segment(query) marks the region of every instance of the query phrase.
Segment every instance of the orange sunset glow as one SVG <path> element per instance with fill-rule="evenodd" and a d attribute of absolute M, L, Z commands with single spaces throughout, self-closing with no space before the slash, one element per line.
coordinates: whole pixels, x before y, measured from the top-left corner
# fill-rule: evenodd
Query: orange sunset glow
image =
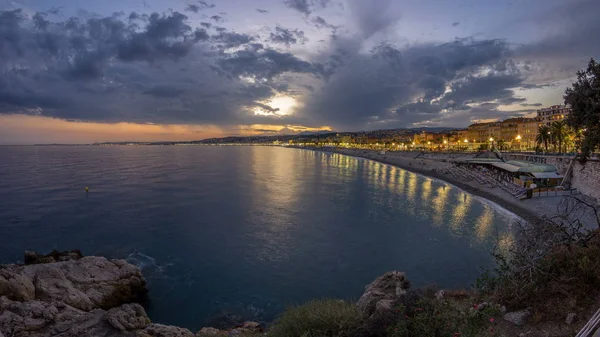
<path fill-rule="evenodd" d="M 27 115 L 0 115 L 0 144 L 21 145 L 45 143 L 80 144 L 99 142 L 117 142 L 130 141 L 141 142 L 164 141 L 187 141 L 234 135 L 247 136 L 276 133 L 283 129 L 289 132 L 331 130 L 328 126 L 317 128 L 306 128 L 301 126 L 281 125 L 263 125 L 259 124 L 247 125 L 218 126 L 214 125 L 157 124 L 115 123 L 102 123 L 69 121 L 47 117 Z"/>

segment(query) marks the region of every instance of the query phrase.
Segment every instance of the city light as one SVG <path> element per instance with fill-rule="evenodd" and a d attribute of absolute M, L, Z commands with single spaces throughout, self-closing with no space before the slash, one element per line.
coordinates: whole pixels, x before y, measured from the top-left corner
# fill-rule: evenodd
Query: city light
<path fill-rule="evenodd" d="M 468 143 L 468 139 L 464 139 L 464 142 L 467 143 Z"/>
<path fill-rule="evenodd" d="M 447 144 L 447 140 L 444 140 L 443 143 L 446 144 Z"/>
<path fill-rule="evenodd" d="M 493 138 L 489 138 L 489 141 L 492 142 L 495 140 Z"/>
<path fill-rule="evenodd" d="M 522 139 L 521 135 L 517 135 L 516 140 L 521 140 Z"/>

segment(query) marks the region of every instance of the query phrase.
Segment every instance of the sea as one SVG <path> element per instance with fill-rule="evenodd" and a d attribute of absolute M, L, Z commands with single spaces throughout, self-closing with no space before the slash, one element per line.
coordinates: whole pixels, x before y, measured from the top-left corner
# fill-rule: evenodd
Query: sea
<path fill-rule="evenodd" d="M 239 320 L 271 321 L 288 306 L 299 304 L 315 298 L 358 299 L 368 283 L 388 270 L 404 271 L 414 287 L 434 285 L 441 288 L 470 288 L 483 269 L 492 267 L 491 251 L 494 247 L 507 248 L 512 242 L 509 228 L 519 218 L 499 207 L 447 183 L 374 161 L 327 152 L 266 146 L 0 146 L 0 263 L 20 263 L 25 250 L 40 251 L 81 249 L 85 255 L 99 255 L 127 260 L 141 268 L 148 282 L 149 298 L 146 309 L 153 322 L 187 327 L 194 332 L 206 325 L 220 326 Z"/>

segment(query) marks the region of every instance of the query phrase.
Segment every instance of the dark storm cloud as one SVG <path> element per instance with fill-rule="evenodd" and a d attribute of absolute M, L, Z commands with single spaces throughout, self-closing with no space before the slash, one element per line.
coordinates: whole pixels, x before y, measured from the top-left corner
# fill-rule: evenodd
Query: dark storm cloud
<path fill-rule="evenodd" d="M 275 26 L 275 32 L 270 32 L 270 41 L 274 43 L 284 44 L 289 47 L 290 45 L 298 43 L 303 44 L 308 40 L 305 37 L 304 32 L 298 29 L 290 29 L 284 28 L 280 26 Z"/>
<path fill-rule="evenodd" d="M 256 102 L 254 105 L 269 112 L 277 112 L 281 109 L 277 108 L 274 108 L 268 105 Z"/>
<path fill-rule="evenodd" d="M 219 34 L 212 37 L 213 40 L 221 45 L 226 48 L 231 48 L 236 47 L 247 44 L 256 39 L 249 35 L 236 33 L 234 32 L 221 31 Z"/>
<path fill-rule="evenodd" d="M 521 85 L 521 88 L 528 89 L 539 89 L 549 87 L 554 87 L 557 85 L 555 84 L 550 83 L 546 84 L 533 84 L 525 83 Z"/>
<path fill-rule="evenodd" d="M 537 77 L 541 77 L 542 81 L 549 82 L 573 77 L 576 71 L 585 66 L 590 57 L 600 58 L 600 21 L 597 14 L 600 10 L 600 1 L 592 0 L 582 0 L 578 1 L 567 1 L 551 10 L 540 11 L 538 16 L 528 18 L 534 22 L 536 30 L 546 32 L 541 40 L 523 45 L 517 48 L 515 52 L 517 58 L 529 61 L 536 65 Z"/>
<path fill-rule="evenodd" d="M 551 80 L 534 78 L 530 75 L 545 71 L 538 60 L 560 65 L 573 51 L 562 51 L 563 35 L 573 39 L 572 30 L 584 32 L 595 26 L 590 14 L 583 13 L 582 26 L 567 29 L 550 49 L 551 39 L 524 46 L 514 46 L 502 40 L 466 38 L 445 43 L 379 44 L 393 36 L 391 28 L 400 18 L 397 12 L 390 10 L 391 0 L 373 1 L 349 0 L 344 3 L 355 21 L 351 28 L 339 29 L 317 13 L 330 1 L 314 0 L 286 0 L 285 4 L 302 14 L 305 22 L 318 28 L 332 29 L 336 38 L 328 39 L 315 50 L 283 52 L 281 47 L 302 43 L 306 38 L 304 32 L 293 27 L 271 26 L 257 32 L 229 30 L 222 14 L 210 16 L 210 22 L 192 22 L 179 12 L 118 14 L 106 17 L 86 13 L 84 17 L 61 19 L 59 23 L 51 13 L 26 14 L 20 10 L 0 12 L 0 113 L 27 113 L 75 120 L 174 123 L 250 124 L 329 125 L 341 130 L 409 126 L 413 124 L 434 123 L 455 126 L 474 120 L 523 114 L 532 111 L 540 103 L 530 103 L 515 93 L 554 85 Z M 299 102 L 296 114 L 287 116 L 255 116 L 253 109 L 274 113 L 278 110 L 266 104 L 275 94 L 293 97 Z M 595 36 L 586 35 L 591 45 L 582 49 L 593 51 L 599 45 Z M 194 6 L 191 12 L 200 12 L 203 2 L 186 2 Z M 524 109 L 506 112 L 505 105 L 519 106 Z M 585 13 L 597 6 L 589 1 L 580 1 L 587 5 Z"/>
<path fill-rule="evenodd" d="M 256 9 L 256 11 L 262 14 L 266 14 L 270 12 L 269 11 L 264 9 Z"/>
<path fill-rule="evenodd" d="M 307 16 L 311 14 L 311 12 L 309 0 L 285 0 L 284 3 L 287 6 Z"/>
<path fill-rule="evenodd" d="M 320 16 L 316 16 L 311 20 L 317 28 L 323 28 L 336 29 L 337 27 L 328 23 L 325 19 Z"/>
<path fill-rule="evenodd" d="M 514 93 L 510 88 L 518 87 L 522 83 L 522 79 L 520 75 L 490 74 L 490 75 L 479 77 L 470 76 L 461 79 L 452 85 L 452 92 L 446 95 L 446 98 L 455 102 L 463 103 L 470 100 L 479 101 L 489 101 L 497 99 L 504 100 L 509 104 L 516 102 L 513 97 Z"/>
<path fill-rule="evenodd" d="M 7 42 L 0 44 L 0 68 L 3 72 L 0 88 L 0 112 L 13 112 L 25 109 L 41 109 L 44 114 L 67 118 L 97 119 L 101 120 L 114 115 L 100 106 L 110 106 L 110 102 L 103 102 L 91 107 L 85 107 L 92 99 L 86 95 L 103 95 L 136 89 L 135 83 L 121 83 L 125 69 L 121 66 L 121 72 L 114 71 L 118 65 L 142 61 L 155 62 L 169 60 L 177 60 L 189 54 L 193 45 L 209 38 L 204 30 L 191 28 L 186 22 L 188 17 L 180 13 L 141 15 L 132 12 L 123 22 L 121 14 L 108 17 L 95 17 L 85 20 L 69 18 L 62 22 L 49 22 L 42 13 L 33 14 L 31 22 L 19 10 L 0 13 L 0 40 Z M 141 93 L 163 97 L 175 95 L 179 89 L 155 88 Z M 81 112 L 89 115 L 80 117 Z M 82 95 L 72 95 L 78 91 Z"/>
<path fill-rule="evenodd" d="M 540 103 L 539 103 L 521 103 L 520 105 L 524 107 L 540 107 L 544 105 Z"/>
<path fill-rule="evenodd" d="M 333 1 L 329 0 L 284 0 L 284 4 L 288 7 L 295 10 L 299 12 L 305 16 L 309 16 L 315 9 L 328 7 L 327 6 Z"/>
<path fill-rule="evenodd" d="M 165 98 L 171 98 L 179 96 L 185 91 L 185 89 L 172 87 L 170 86 L 155 86 L 143 92 L 142 93 L 142 94 L 147 95 L 151 95 L 156 97 Z"/>
<path fill-rule="evenodd" d="M 200 7 L 198 5 L 192 4 L 188 4 L 185 8 L 184 10 L 187 11 L 197 13 L 200 11 Z"/>
<path fill-rule="evenodd" d="M 453 25 L 451 26 L 456 27 L 460 25 L 460 22 L 456 21 L 451 24 Z"/>
<path fill-rule="evenodd" d="M 348 3 L 350 10 L 353 14 L 357 25 L 365 38 L 367 38 L 395 24 L 400 18 L 396 12 L 388 10 L 392 2 L 391 0 L 370 1 L 356 0 L 349 0 Z"/>
<path fill-rule="evenodd" d="M 201 0 L 198 0 L 196 4 L 191 3 L 186 6 L 185 11 L 189 11 L 192 12 L 197 13 L 202 10 L 211 8 L 215 8 L 215 4 L 211 4 Z"/>
<path fill-rule="evenodd" d="M 290 53 L 283 53 L 272 49 L 259 47 L 260 48 L 247 48 L 228 55 L 218 61 L 220 68 L 227 73 L 233 76 L 247 76 L 260 79 L 271 79 L 285 72 L 306 73 L 318 76 L 322 75 L 322 66 L 306 61 L 302 60 Z"/>
<path fill-rule="evenodd" d="M 337 41 L 329 58 L 327 70 L 331 78 L 307 100 L 305 113 L 323 122 L 338 128 L 363 129 L 383 121 L 395 120 L 396 126 L 404 126 L 438 117 L 442 111 L 469 111 L 478 103 L 509 104 L 523 102 L 523 98 L 516 97 L 512 89 L 520 86 L 523 82 L 523 77 L 515 66 L 506 60 L 511 54 L 508 43 L 500 40 L 489 40 L 459 39 L 450 43 L 413 45 L 402 49 L 389 44 L 383 44 L 376 47 L 368 55 L 360 52 L 354 41 L 348 39 Z M 483 69 L 487 69 L 487 75 L 479 74 Z M 494 68 L 504 69 L 499 71 Z"/>
<path fill-rule="evenodd" d="M 216 15 L 214 15 L 210 17 L 210 20 L 212 20 L 218 23 L 222 23 L 224 22 L 224 18 L 222 16 Z"/>

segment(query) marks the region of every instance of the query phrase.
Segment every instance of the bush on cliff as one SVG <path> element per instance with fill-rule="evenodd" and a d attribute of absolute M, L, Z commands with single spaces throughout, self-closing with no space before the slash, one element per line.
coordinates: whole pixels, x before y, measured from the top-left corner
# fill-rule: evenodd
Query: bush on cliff
<path fill-rule="evenodd" d="M 538 223 L 521 225 L 515 234 L 515 245 L 507 252 L 495 254 L 497 265 L 494 275 L 486 274 L 478 281 L 478 288 L 484 293 L 490 294 L 494 299 L 512 309 L 533 308 L 535 320 L 564 319 L 566 313 L 572 312 L 596 298 L 600 288 L 600 230 L 596 229 L 592 231 L 585 229 L 578 219 L 582 210 L 590 210 L 598 218 L 595 208 L 576 198 L 568 197 L 563 200 L 561 215 Z"/>
<path fill-rule="evenodd" d="M 361 317 L 354 304 L 349 303 L 341 300 L 325 299 L 323 300 L 314 300 L 302 305 L 288 308 L 274 323 L 268 332 L 268 337 L 321 337 L 325 336 L 338 337 L 350 337 L 355 335 L 361 320 Z"/>
<path fill-rule="evenodd" d="M 495 320 L 494 316 L 499 314 L 498 309 L 488 306 L 480 308 L 476 304 L 474 308 L 464 306 L 465 302 L 457 301 L 451 301 L 447 299 L 438 299 L 430 297 L 422 297 L 417 300 L 398 305 L 396 310 L 397 316 L 397 322 L 388 328 L 389 333 L 388 336 L 395 337 L 415 337 L 428 336 L 435 337 L 450 336 L 473 337 L 490 336 L 495 334 L 494 324 Z"/>

